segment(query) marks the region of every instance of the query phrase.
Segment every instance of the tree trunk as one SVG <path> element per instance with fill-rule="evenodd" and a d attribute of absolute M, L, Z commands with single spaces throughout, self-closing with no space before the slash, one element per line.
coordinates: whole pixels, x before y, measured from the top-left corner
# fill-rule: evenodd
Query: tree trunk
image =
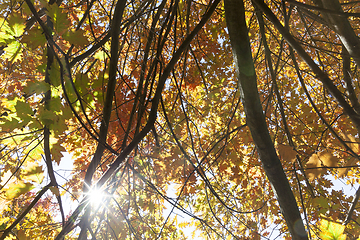
<path fill-rule="evenodd" d="M 225 15 L 231 43 L 238 79 L 239 86 L 241 93 L 242 100 L 245 110 L 247 122 L 249 127 L 261 161 L 264 169 L 279 203 L 281 211 L 284 217 L 291 235 L 294 240 L 299 240 L 308 239 L 295 198 L 292 192 L 287 178 L 283 170 L 281 162 L 277 155 L 267 127 L 258 91 L 255 70 L 252 58 L 251 49 L 245 17 L 245 12 L 244 5 L 242 0 L 225 0 Z"/>

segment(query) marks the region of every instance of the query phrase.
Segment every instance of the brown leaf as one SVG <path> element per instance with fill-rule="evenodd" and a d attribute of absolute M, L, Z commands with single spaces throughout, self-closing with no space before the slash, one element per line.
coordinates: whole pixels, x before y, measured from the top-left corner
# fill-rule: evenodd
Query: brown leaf
<path fill-rule="evenodd" d="M 281 159 L 286 162 L 294 162 L 296 158 L 297 153 L 292 147 L 288 145 L 279 144 L 277 145 L 278 153 L 279 154 Z"/>
<path fill-rule="evenodd" d="M 59 196 L 60 196 L 60 193 L 58 187 L 52 186 L 50 187 L 49 188 L 54 195 Z"/>

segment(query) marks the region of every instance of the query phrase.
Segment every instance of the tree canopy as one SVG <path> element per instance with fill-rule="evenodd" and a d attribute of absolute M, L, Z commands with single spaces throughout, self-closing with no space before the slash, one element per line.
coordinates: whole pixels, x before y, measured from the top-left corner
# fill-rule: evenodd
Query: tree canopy
<path fill-rule="evenodd" d="M 0 0 L 0 191 L 0 239 L 189 239 L 195 237 L 202 239 L 359 239 L 360 213 L 357 205 L 360 194 L 359 182 L 360 124 L 359 81 L 360 49 L 359 29 L 360 3 L 354 0 L 143 0 L 66 0 Z M 59 164 L 71 169 L 65 177 L 58 168 Z M 100 202 L 95 203 L 94 196 L 101 196 Z"/>

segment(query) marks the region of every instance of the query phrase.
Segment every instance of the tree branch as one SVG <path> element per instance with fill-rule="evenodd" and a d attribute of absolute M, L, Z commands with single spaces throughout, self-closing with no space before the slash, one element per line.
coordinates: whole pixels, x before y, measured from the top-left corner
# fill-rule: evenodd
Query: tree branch
<path fill-rule="evenodd" d="M 6 237 L 12 230 L 30 211 L 40 199 L 46 192 L 52 184 L 51 182 L 50 184 L 46 185 L 37 195 L 34 199 L 29 205 L 16 219 L 3 233 L 0 237 L 0 240 L 4 240 Z"/>

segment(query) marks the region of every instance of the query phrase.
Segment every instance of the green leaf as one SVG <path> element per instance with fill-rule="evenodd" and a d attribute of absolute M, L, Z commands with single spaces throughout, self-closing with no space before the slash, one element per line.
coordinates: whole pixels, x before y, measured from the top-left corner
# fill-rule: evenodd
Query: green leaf
<path fill-rule="evenodd" d="M 320 234 L 320 238 L 324 240 L 346 240 L 346 236 L 347 235 L 343 234 L 345 227 L 344 225 L 333 222 L 328 221 L 324 219 L 321 219 L 320 224 L 320 230 L 321 230 Z"/>
<path fill-rule="evenodd" d="M 17 116 L 21 118 L 22 119 L 24 119 L 24 117 L 30 116 L 34 114 L 34 113 L 29 103 L 18 100 L 15 107 L 17 114 Z"/>
<path fill-rule="evenodd" d="M 63 36 L 63 38 L 71 44 L 73 44 L 76 46 L 85 46 L 90 43 L 89 42 L 85 35 L 85 31 L 81 30 L 77 30 L 79 31 L 70 31 L 66 32 Z"/>
<path fill-rule="evenodd" d="M 9 43 L 5 49 L 4 47 L 5 55 L 4 53 L 3 57 L 9 59 L 11 61 L 15 61 L 22 58 L 21 49 L 22 51 L 21 45 L 20 43 L 16 41 L 12 41 L 10 44 Z"/>
<path fill-rule="evenodd" d="M 2 223 L 0 226 L 0 230 L 5 230 L 7 226 L 7 224 L 6 223 Z"/>
<path fill-rule="evenodd" d="M 8 22 L 8 33 L 15 37 L 19 37 L 23 34 L 25 27 L 25 19 L 22 18 L 20 14 L 15 13 L 10 16 Z"/>
<path fill-rule="evenodd" d="M 60 111 L 62 107 L 61 101 L 60 97 L 53 97 L 49 100 L 48 105 L 49 103 L 49 110 L 56 112 L 60 112 Z"/>
<path fill-rule="evenodd" d="M 28 126 L 30 129 L 35 130 L 41 129 L 43 126 L 37 121 L 31 121 L 29 125 Z"/>
<path fill-rule="evenodd" d="M 55 62 L 55 63 L 52 64 L 50 69 L 49 72 L 51 84 L 55 87 L 56 87 L 60 86 L 61 82 L 61 80 L 59 64 Z"/>
<path fill-rule="evenodd" d="M 20 14 L 12 14 L 7 21 L 6 21 L 2 19 L 1 23 L 0 40 L 0 44 L 6 46 L 4 49 L 5 53 L 3 56 L 5 59 L 9 59 L 10 61 L 14 61 L 18 60 L 22 58 L 21 49 L 22 51 L 21 44 L 15 39 L 19 37 L 23 34 L 25 28 L 24 19 L 22 19 Z"/>
<path fill-rule="evenodd" d="M 70 107 L 68 106 L 63 106 L 62 113 L 62 118 L 65 119 L 69 119 L 73 117 L 73 113 Z"/>
<path fill-rule="evenodd" d="M 60 135 L 64 133 L 68 128 L 68 125 L 64 122 L 66 121 L 60 120 L 56 122 L 57 123 L 52 124 L 51 128 L 54 132 L 56 135 Z"/>
<path fill-rule="evenodd" d="M 40 112 L 39 110 L 39 118 L 42 123 L 47 126 L 50 126 L 48 125 L 55 123 L 58 118 L 58 116 L 52 111 L 44 109 L 43 108 Z"/>
<path fill-rule="evenodd" d="M 31 49 L 35 49 L 40 46 L 44 46 L 47 40 L 43 32 L 43 31 L 37 28 L 34 28 L 27 32 L 27 34 L 23 36 L 22 41 L 23 42 L 27 44 Z"/>
<path fill-rule="evenodd" d="M 62 12 L 62 8 L 61 10 L 56 4 L 52 4 L 54 5 L 49 6 L 48 11 L 50 17 L 52 18 L 53 22 L 53 26 L 55 31 L 60 35 L 62 35 L 68 28 L 70 24 L 70 23 L 67 17 L 67 14 Z"/>
<path fill-rule="evenodd" d="M 4 122 L 0 122 L 0 127 L 1 131 L 7 132 L 11 132 L 17 128 L 21 127 L 19 125 L 19 121 L 17 119 L 13 118 L 10 120 L 5 120 Z"/>
<path fill-rule="evenodd" d="M 48 91 L 49 89 L 50 91 L 50 85 L 44 81 L 39 81 L 35 82 L 29 82 L 27 86 L 26 86 L 24 90 L 27 95 L 29 96 L 33 94 L 40 94 Z"/>
<path fill-rule="evenodd" d="M 314 202 L 318 205 L 323 208 L 327 208 L 329 207 L 328 200 L 325 198 L 320 196 L 320 197 L 314 199 Z"/>
<path fill-rule="evenodd" d="M 26 183 L 22 181 L 17 182 L 19 183 L 11 183 L 8 185 L 8 189 L 5 190 L 5 195 L 8 200 L 16 198 L 23 194 L 28 192 L 34 188 L 33 184 L 29 183 Z"/>
<path fill-rule="evenodd" d="M 11 35 L 4 32 L 0 31 L 0 44 L 2 45 L 6 45 L 12 42 L 13 40 L 14 42 L 14 37 Z"/>

